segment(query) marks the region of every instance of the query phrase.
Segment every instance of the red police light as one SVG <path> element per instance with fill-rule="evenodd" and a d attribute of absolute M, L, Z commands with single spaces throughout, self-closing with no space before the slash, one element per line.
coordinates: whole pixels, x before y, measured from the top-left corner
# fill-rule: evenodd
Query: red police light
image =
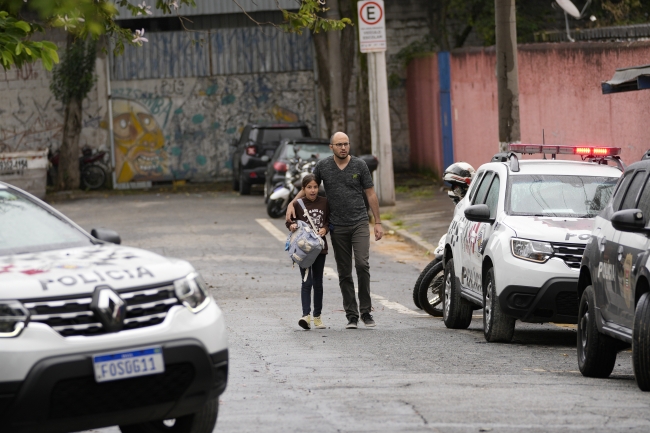
<path fill-rule="evenodd" d="M 592 156 L 596 157 L 601 156 L 610 156 L 619 155 L 622 148 L 606 147 L 567 146 L 549 145 L 523 144 L 509 144 L 509 150 L 515 152 L 526 154 L 572 154 L 584 156 Z"/>

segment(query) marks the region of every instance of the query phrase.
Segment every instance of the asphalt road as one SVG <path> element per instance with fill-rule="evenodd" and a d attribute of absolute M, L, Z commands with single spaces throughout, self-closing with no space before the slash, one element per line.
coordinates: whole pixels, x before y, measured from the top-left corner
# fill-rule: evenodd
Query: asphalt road
<path fill-rule="evenodd" d="M 230 193 L 170 194 L 150 194 L 64 202 L 54 205 L 86 229 L 103 226 L 119 231 L 125 244 L 188 260 L 203 274 L 226 316 L 230 341 L 231 366 L 228 390 L 222 395 L 217 432 L 456 432 L 631 431 L 646 432 L 650 430 L 650 393 L 641 393 L 634 382 L 629 351 L 620 354 L 612 377 L 605 380 L 582 378 L 577 367 L 574 330 L 554 325 L 518 325 L 513 344 L 487 344 L 482 336 L 482 320 L 477 317 L 467 331 L 447 330 L 441 320 L 424 314 L 412 305 L 411 292 L 413 283 L 428 260 L 392 236 L 371 245 L 371 276 L 376 329 L 346 330 L 340 292 L 333 269 L 325 280 L 323 319 L 328 329 L 304 331 L 296 324 L 301 315 L 298 268 L 292 270 L 280 239 L 287 233 L 281 220 L 268 220 L 261 196 L 241 197 Z M 325 266 L 336 269 L 332 254 Z M 115 428 L 102 429 L 101 433 L 118 432 Z"/>

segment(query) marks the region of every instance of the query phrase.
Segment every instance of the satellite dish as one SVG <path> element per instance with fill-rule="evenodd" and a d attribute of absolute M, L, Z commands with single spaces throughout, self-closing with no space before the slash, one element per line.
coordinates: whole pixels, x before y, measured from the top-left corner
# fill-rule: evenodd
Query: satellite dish
<path fill-rule="evenodd" d="M 556 3 L 568 14 L 577 19 L 580 19 L 581 15 L 581 13 L 575 5 L 569 0 L 556 0 Z"/>

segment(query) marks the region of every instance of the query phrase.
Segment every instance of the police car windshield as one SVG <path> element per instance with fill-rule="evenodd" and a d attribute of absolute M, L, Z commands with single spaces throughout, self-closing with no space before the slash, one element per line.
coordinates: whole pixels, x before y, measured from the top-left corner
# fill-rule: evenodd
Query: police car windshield
<path fill-rule="evenodd" d="M 536 216 L 586 218 L 595 217 L 605 206 L 612 194 L 618 178 L 605 177 L 557 175 L 514 175 L 509 178 L 508 214 L 518 216 Z"/>
<path fill-rule="evenodd" d="M 286 158 L 293 158 L 295 155 L 294 149 L 298 150 L 298 156 L 302 159 L 308 159 L 315 155 L 318 159 L 322 159 L 333 154 L 332 150 L 330 149 L 329 145 L 325 144 L 302 144 L 298 143 L 294 145 L 286 145 Z"/>
<path fill-rule="evenodd" d="M 0 256 L 50 250 L 80 246 L 91 245 L 90 239 L 77 229 L 26 198 L 10 190 L 0 190 Z"/>

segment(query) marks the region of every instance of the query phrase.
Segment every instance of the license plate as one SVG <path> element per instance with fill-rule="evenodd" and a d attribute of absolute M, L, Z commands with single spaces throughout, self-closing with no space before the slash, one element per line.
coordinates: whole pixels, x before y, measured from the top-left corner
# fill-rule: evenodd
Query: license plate
<path fill-rule="evenodd" d="M 150 347 L 141 349 L 120 352 L 108 353 L 93 355 L 93 363 L 96 381 L 101 382 L 111 381 L 148 375 L 164 373 L 164 361 L 161 347 Z"/>

